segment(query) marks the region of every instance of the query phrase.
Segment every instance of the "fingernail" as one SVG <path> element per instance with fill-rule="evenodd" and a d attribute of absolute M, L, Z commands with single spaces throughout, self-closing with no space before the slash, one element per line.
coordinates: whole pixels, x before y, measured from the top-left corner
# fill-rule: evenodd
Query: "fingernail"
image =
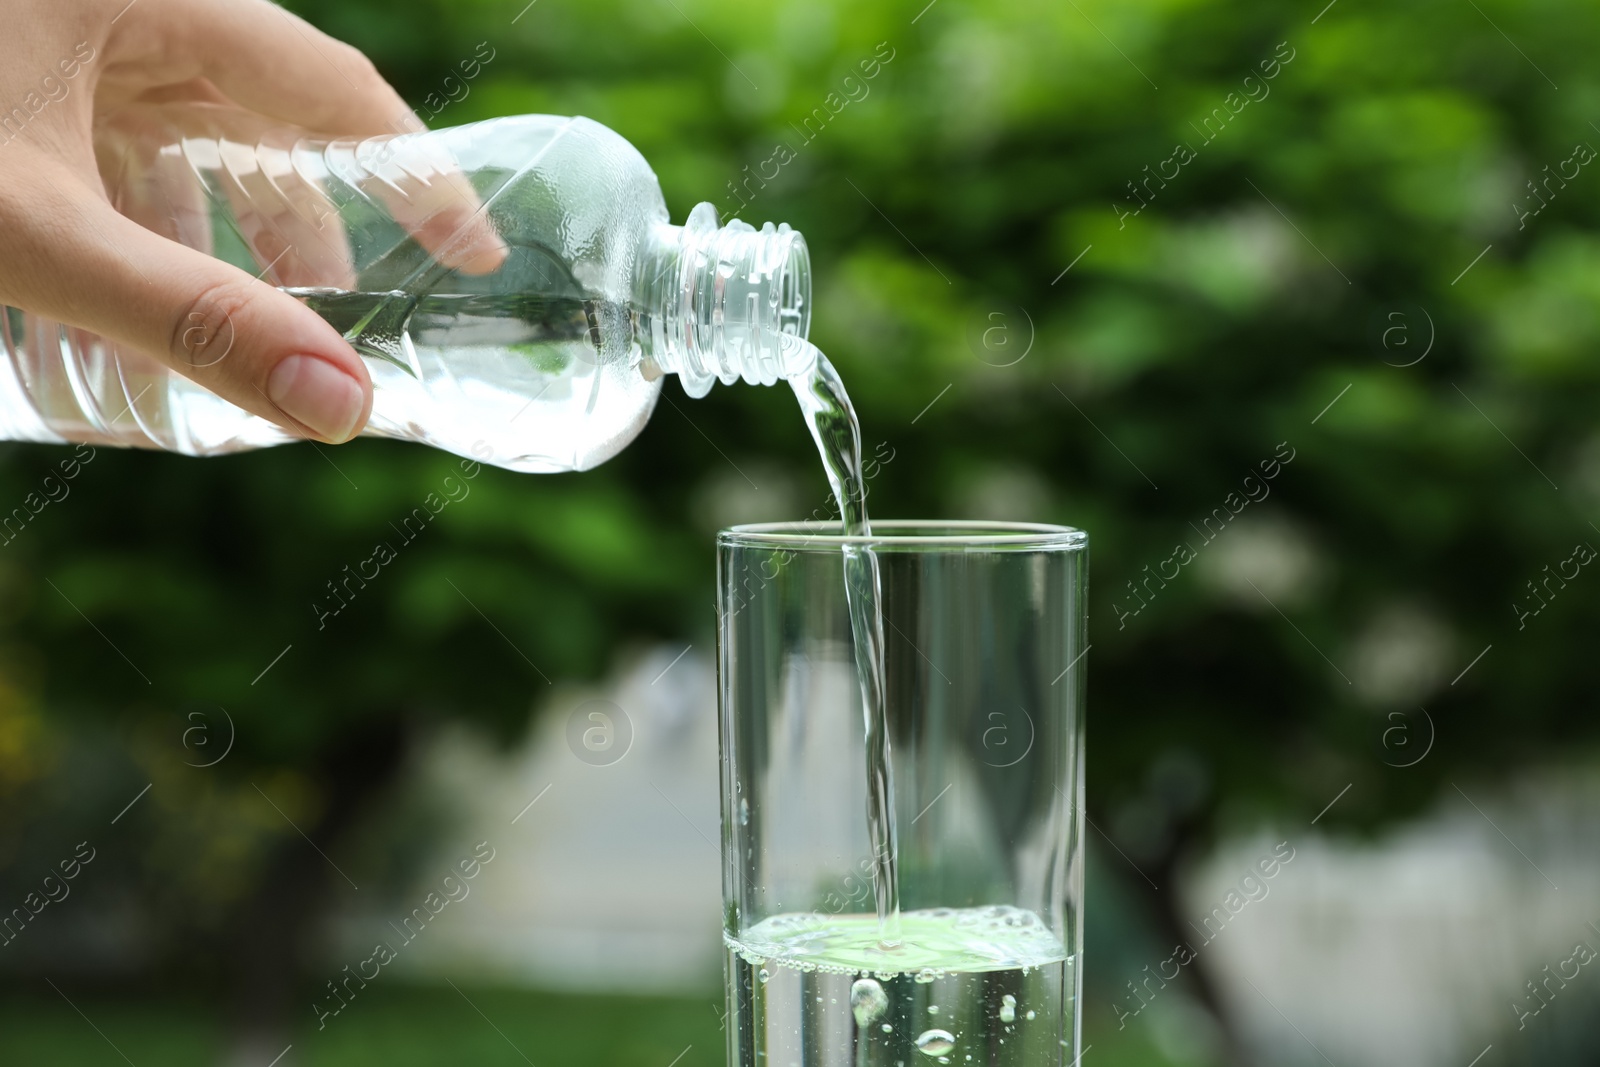
<path fill-rule="evenodd" d="M 285 413 L 328 441 L 339 443 L 350 438 L 365 408 L 365 395 L 362 386 L 351 376 L 326 360 L 311 355 L 291 355 L 280 362 L 268 376 L 267 394 Z"/>

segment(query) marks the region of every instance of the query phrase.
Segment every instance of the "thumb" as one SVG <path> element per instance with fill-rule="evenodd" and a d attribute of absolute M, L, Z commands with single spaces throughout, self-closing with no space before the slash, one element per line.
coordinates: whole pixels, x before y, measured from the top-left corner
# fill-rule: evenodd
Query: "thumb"
<path fill-rule="evenodd" d="M 371 380 L 361 359 L 335 329 L 296 299 L 224 262 L 161 237 L 118 213 L 96 193 L 69 178 L 30 192 L 26 219 L 16 220 L 0 288 L 9 302 L 142 352 L 242 408 L 304 436 L 333 444 L 349 440 L 365 425 L 372 406 Z"/>

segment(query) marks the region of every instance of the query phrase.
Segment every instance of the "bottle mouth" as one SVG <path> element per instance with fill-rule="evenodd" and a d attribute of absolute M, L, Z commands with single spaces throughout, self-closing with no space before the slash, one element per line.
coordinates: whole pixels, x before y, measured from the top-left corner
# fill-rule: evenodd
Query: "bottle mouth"
<path fill-rule="evenodd" d="M 680 328 L 670 331 L 687 342 L 672 362 L 687 393 L 702 397 L 715 381 L 771 385 L 807 370 L 808 348 L 786 339 L 806 340 L 809 331 L 812 289 L 809 251 L 802 235 L 785 224 L 765 223 L 759 230 L 737 218 L 719 226 L 716 210 L 709 202 L 697 205 L 677 234 Z"/>

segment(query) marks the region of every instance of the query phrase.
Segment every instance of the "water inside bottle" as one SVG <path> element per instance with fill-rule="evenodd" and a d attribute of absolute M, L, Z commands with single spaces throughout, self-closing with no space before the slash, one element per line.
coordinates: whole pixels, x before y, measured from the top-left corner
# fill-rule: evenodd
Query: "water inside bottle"
<path fill-rule="evenodd" d="M 285 288 L 324 318 L 364 357 L 381 398 L 366 433 L 426 442 L 460 454 L 492 459 L 498 465 L 532 473 L 590 469 L 632 441 L 650 412 L 656 386 L 628 364 L 629 346 L 604 342 L 605 338 L 630 334 L 633 309 L 625 302 L 534 287 L 525 292 L 354 291 L 330 288 Z"/>
<path fill-rule="evenodd" d="M 503 346 L 521 352 L 537 363 L 543 349 L 550 349 L 543 361 L 547 370 L 559 371 L 567 361 L 555 356 L 558 346 L 592 344 L 598 350 L 597 334 L 606 303 L 581 297 L 535 293 L 512 294 L 365 292 L 328 288 L 285 288 L 340 331 L 358 352 L 418 374 L 416 345 Z"/>

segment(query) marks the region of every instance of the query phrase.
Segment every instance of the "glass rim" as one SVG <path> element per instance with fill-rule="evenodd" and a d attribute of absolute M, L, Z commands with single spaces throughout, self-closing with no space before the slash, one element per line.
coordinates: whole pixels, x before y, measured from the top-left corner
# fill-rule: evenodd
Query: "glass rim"
<path fill-rule="evenodd" d="M 849 544 L 875 547 L 942 548 L 954 550 L 987 549 L 1081 550 L 1087 547 L 1088 535 L 1080 529 L 1055 524 L 975 520 L 873 520 L 871 535 L 843 535 L 840 521 L 803 520 L 736 525 L 718 532 L 718 547 L 774 547 L 835 550 Z"/>

